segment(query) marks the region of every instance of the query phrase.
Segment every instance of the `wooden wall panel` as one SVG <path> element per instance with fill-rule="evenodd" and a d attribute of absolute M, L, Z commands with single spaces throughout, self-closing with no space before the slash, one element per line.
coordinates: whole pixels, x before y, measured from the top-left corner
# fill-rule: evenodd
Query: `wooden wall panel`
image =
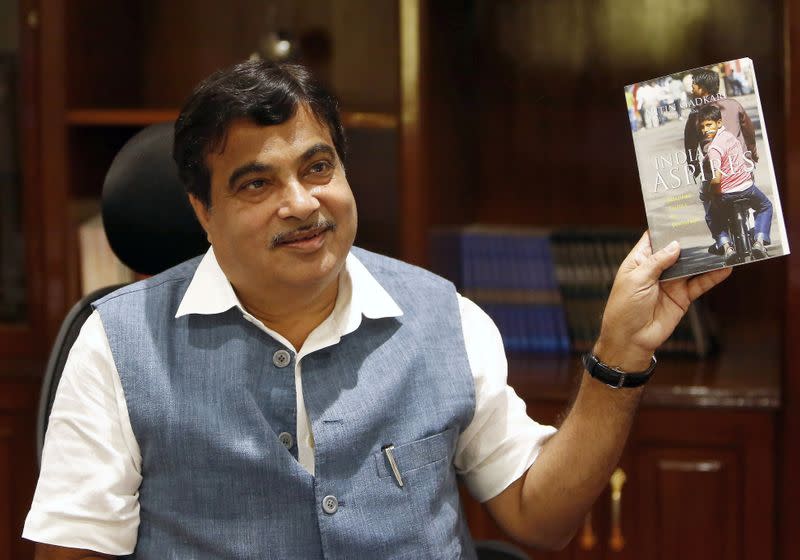
<path fill-rule="evenodd" d="M 123 1 L 109 2 L 102 0 L 70 0 L 64 14 L 63 24 L 67 31 L 60 55 L 65 58 L 66 107 L 70 108 L 124 106 L 136 105 L 142 97 L 141 85 L 141 64 L 139 58 L 142 47 L 141 12 L 138 2 Z"/>
<path fill-rule="evenodd" d="M 168 1 L 148 0 L 141 3 L 142 49 L 137 54 L 140 74 L 138 82 L 144 106 L 179 106 L 198 82 L 214 71 L 246 59 L 258 49 L 260 41 L 267 31 L 285 31 L 292 34 L 296 45 L 306 45 L 306 53 L 300 52 L 300 60 L 313 66 L 320 78 L 326 79 L 347 110 L 396 112 L 398 105 L 398 23 L 394 2 L 373 2 L 369 0 L 304 0 L 300 2 L 280 0 L 234 0 L 222 3 L 211 0 L 187 1 Z M 328 53 L 316 52 L 327 45 Z"/>
<path fill-rule="evenodd" d="M 4 418 L 0 416 L 0 559 L 13 559 L 12 551 L 13 543 L 18 535 L 12 535 L 14 525 L 13 516 L 13 488 L 14 482 L 11 469 L 12 443 L 12 429 L 5 425 Z"/>
<path fill-rule="evenodd" d="M 800 558 L 800 541 L 797 537 L 797 531 L 800 526 L 800 476 L 800 445 L 800 367 L 797 361 L 797 348 L 800 335 L 800 257 L 798 250 L 800 244 L 800 161 L 800 78 L 800 2 L 796 0 L 786 0 L 785 5 L 785 71 L 787 76 L 784 112 L 786 137 L 784 207 L 788 215 L 793 217 L 787 221 L 788 236 L 795 253 L 789 256 L 786 278 L 787 286 L 784 310 L 786 329 L 784 334 L 786 367 L 783 378 L 783 409 L 780 419 L 780 465 L 778 484 L 778 506 L 779 558 L 786 560 Z"/>
<path fill-rule="evenodd" d="M 782 120 L 781 3 L 776 0 L 711 0 L 704 2 L 682 0 L 661 4 L 587 0 L 523 0 L 500 2 L 476 1 L 477 38 L 475 76 L 478 89 L 477 110 L 479 154 L 477 217 L 481 222 L 553 226 L 597 224 L 623 225 L 645 229 L 646 225 L 623 91 L 625 85 L 689 68 L 746 56 L 754 58 L 774 152 L 781 153 Z"/>
<path fill-rule="evenodd" d="M 33 557 L 33 544 L 21 539 L 22 528 L 32 499 L 36 475 L 36 461 L 34 427 L 35 423 L 34 412 L 38 398 L 39 384 L 38 379 L 31 379 L 0 376 L 0 560 L 23 560 Z"/>

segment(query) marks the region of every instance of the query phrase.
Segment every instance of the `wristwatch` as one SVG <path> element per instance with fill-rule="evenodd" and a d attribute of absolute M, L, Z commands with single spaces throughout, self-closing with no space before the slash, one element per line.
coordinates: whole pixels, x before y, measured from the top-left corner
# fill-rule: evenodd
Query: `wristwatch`
<path fill-rule="evenodd" d="M 650 365 L 645 371 L 633 373 L 629 373 L 601 362 L 593 353 L 589 352 L 582 356 L 583 364 L 587 372 L 594 378 L 613 388 L 635 388 L 643 385 L 649 380 L 653 373 L 657 362 L 655 356 L 652 356 Z"/>

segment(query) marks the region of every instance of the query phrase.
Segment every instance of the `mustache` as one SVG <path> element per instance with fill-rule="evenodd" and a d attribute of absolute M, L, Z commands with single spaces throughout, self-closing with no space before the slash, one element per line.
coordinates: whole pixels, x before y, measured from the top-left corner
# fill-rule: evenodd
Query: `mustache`
<path fill-rule="evenodd" d="M 303 225 L 293 230 L 285 232 L 281 232 L 273 236 L 270 243 L 270 247 L 273 248 L 283 243 L 288 239 L 298 236 L 302 236 L 302 234 L 309 231 L 318 230 L 320 232 L 328 230 L 335 231 L 336 227 L 336 223 L 332 220 L 325 218 L 321 218 L 313 223 Z"/>

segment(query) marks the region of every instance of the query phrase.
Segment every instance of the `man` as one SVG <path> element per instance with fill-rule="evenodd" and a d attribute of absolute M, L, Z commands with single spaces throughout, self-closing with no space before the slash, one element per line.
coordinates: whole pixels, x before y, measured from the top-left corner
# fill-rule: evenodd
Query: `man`
<path fill-rule="evenodd" d="M 672 96 L 674 108 L 679 119 L 683 120 L 683 108 L 686 102 L 686 95 L 684 91 L 683 81 L 669 77 L 667 80 L 669 90 Z"/>
<path fill-rule="evenodd" d="M 697 149 L 701 150 L 703 157 L 707 155 L 710 140 L 700 133 L 697 111 L 706 104 L 712 104 L 720 109 L 724 126 L 740 143 L 744 151 L 754 163 L 759 160 L 756 146 L 755 129 L 751 119 L 738 101 L 726 98 L 719 94 L 720 75 L 712 70 L 702 68 L 693 71 L 692 80 L 693 109 L 686 121 L 684 132 L 684 145 L 687 153 L 688 161 L 697 161 Z M 724 221 L 712 207 L 712 197 L 708 177 L 702 181 L 699 197 L 704 205 L 706 223 L 715 241 L 708 247 L 708 253 L 724 255 L 724 247 L 717 242 L 722 230 Z M 701 173 L 700 166 L 695 166 L 694 176 L 698 177 Z"/>
<path fill-rule="evenodd" d="M 193 207 L 213 246 L 207 254 L 100 300 L 72 350 L 51 416 L 40 479 L 23 536 L 38 541 L 38 559 L 111 558 L 132 553 L 134 558 L 476 558 L 458 500 L 457 472 L 507 532 L 524 542 L 554 549 L 566 545 L 606 482 L 623 448 L 642 388 L 613 389 L 585 374 L 571 412 L 557 433 L 528 419 L 523 402 L 506 385 L 505 360 L 499 334 L 487 316 L 439 277 L 400 262 L 352 248 L 357 214 L 343 166 L 344 138 L 336 106 L 301 67 L 247 62 L 212 76 L 196 89 L 177 120 L 174 154 Z M 729 269 L 660 286 L 659 273 L 677 259 L 678 245 L 652 255 L 646 234 L 622 265 L 606 310 L 602 334 L 593 351 L 596 359 L 631 373 L 649 369 L 654 349 L 670 334 L 691 301 L 728 275 Z M 592 364 L 596 371 L 627 384 L 618 374 Z"/>
<path fill-rule="evenodd" d="M 661 124 L 658 110 L 660 103 L 660 93 L 654 82 L 647 82 L 638 90 L 637 99 L 637 108 L 642 116 L 645 128 L 656 128 Z"/>

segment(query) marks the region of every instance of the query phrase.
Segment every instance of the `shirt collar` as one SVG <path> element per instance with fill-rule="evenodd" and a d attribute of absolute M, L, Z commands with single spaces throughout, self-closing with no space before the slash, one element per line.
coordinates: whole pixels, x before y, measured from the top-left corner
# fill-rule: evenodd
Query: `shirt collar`
<path fill-rule="evenodd" d="M 231 285 L 224 274 L 217 261 L 212 247 L 210 246 L 197 268 L 176 312 L 175 319 L 190 314 L 197 314 L 206 315 L 222 313 L 233 307 L 243 308 Z"/>
<path fill-rule="evenodd" d="M 333 319 L 337 323 L 340 337 L 353 331 L 360 325 L 361 316 L 373 319 L 401 316 L 403 313 L 395 301 L 366 268 L 353 254 L 349 252 L 339 282 L 339 292 L 333 313 Z M 212 247 L 210 247 L 197 268 L 176 312 L 175 318 L 191 314 L 208 315 L 222 313 L 234 307 L 246 312 L 217 261 Z"/>

